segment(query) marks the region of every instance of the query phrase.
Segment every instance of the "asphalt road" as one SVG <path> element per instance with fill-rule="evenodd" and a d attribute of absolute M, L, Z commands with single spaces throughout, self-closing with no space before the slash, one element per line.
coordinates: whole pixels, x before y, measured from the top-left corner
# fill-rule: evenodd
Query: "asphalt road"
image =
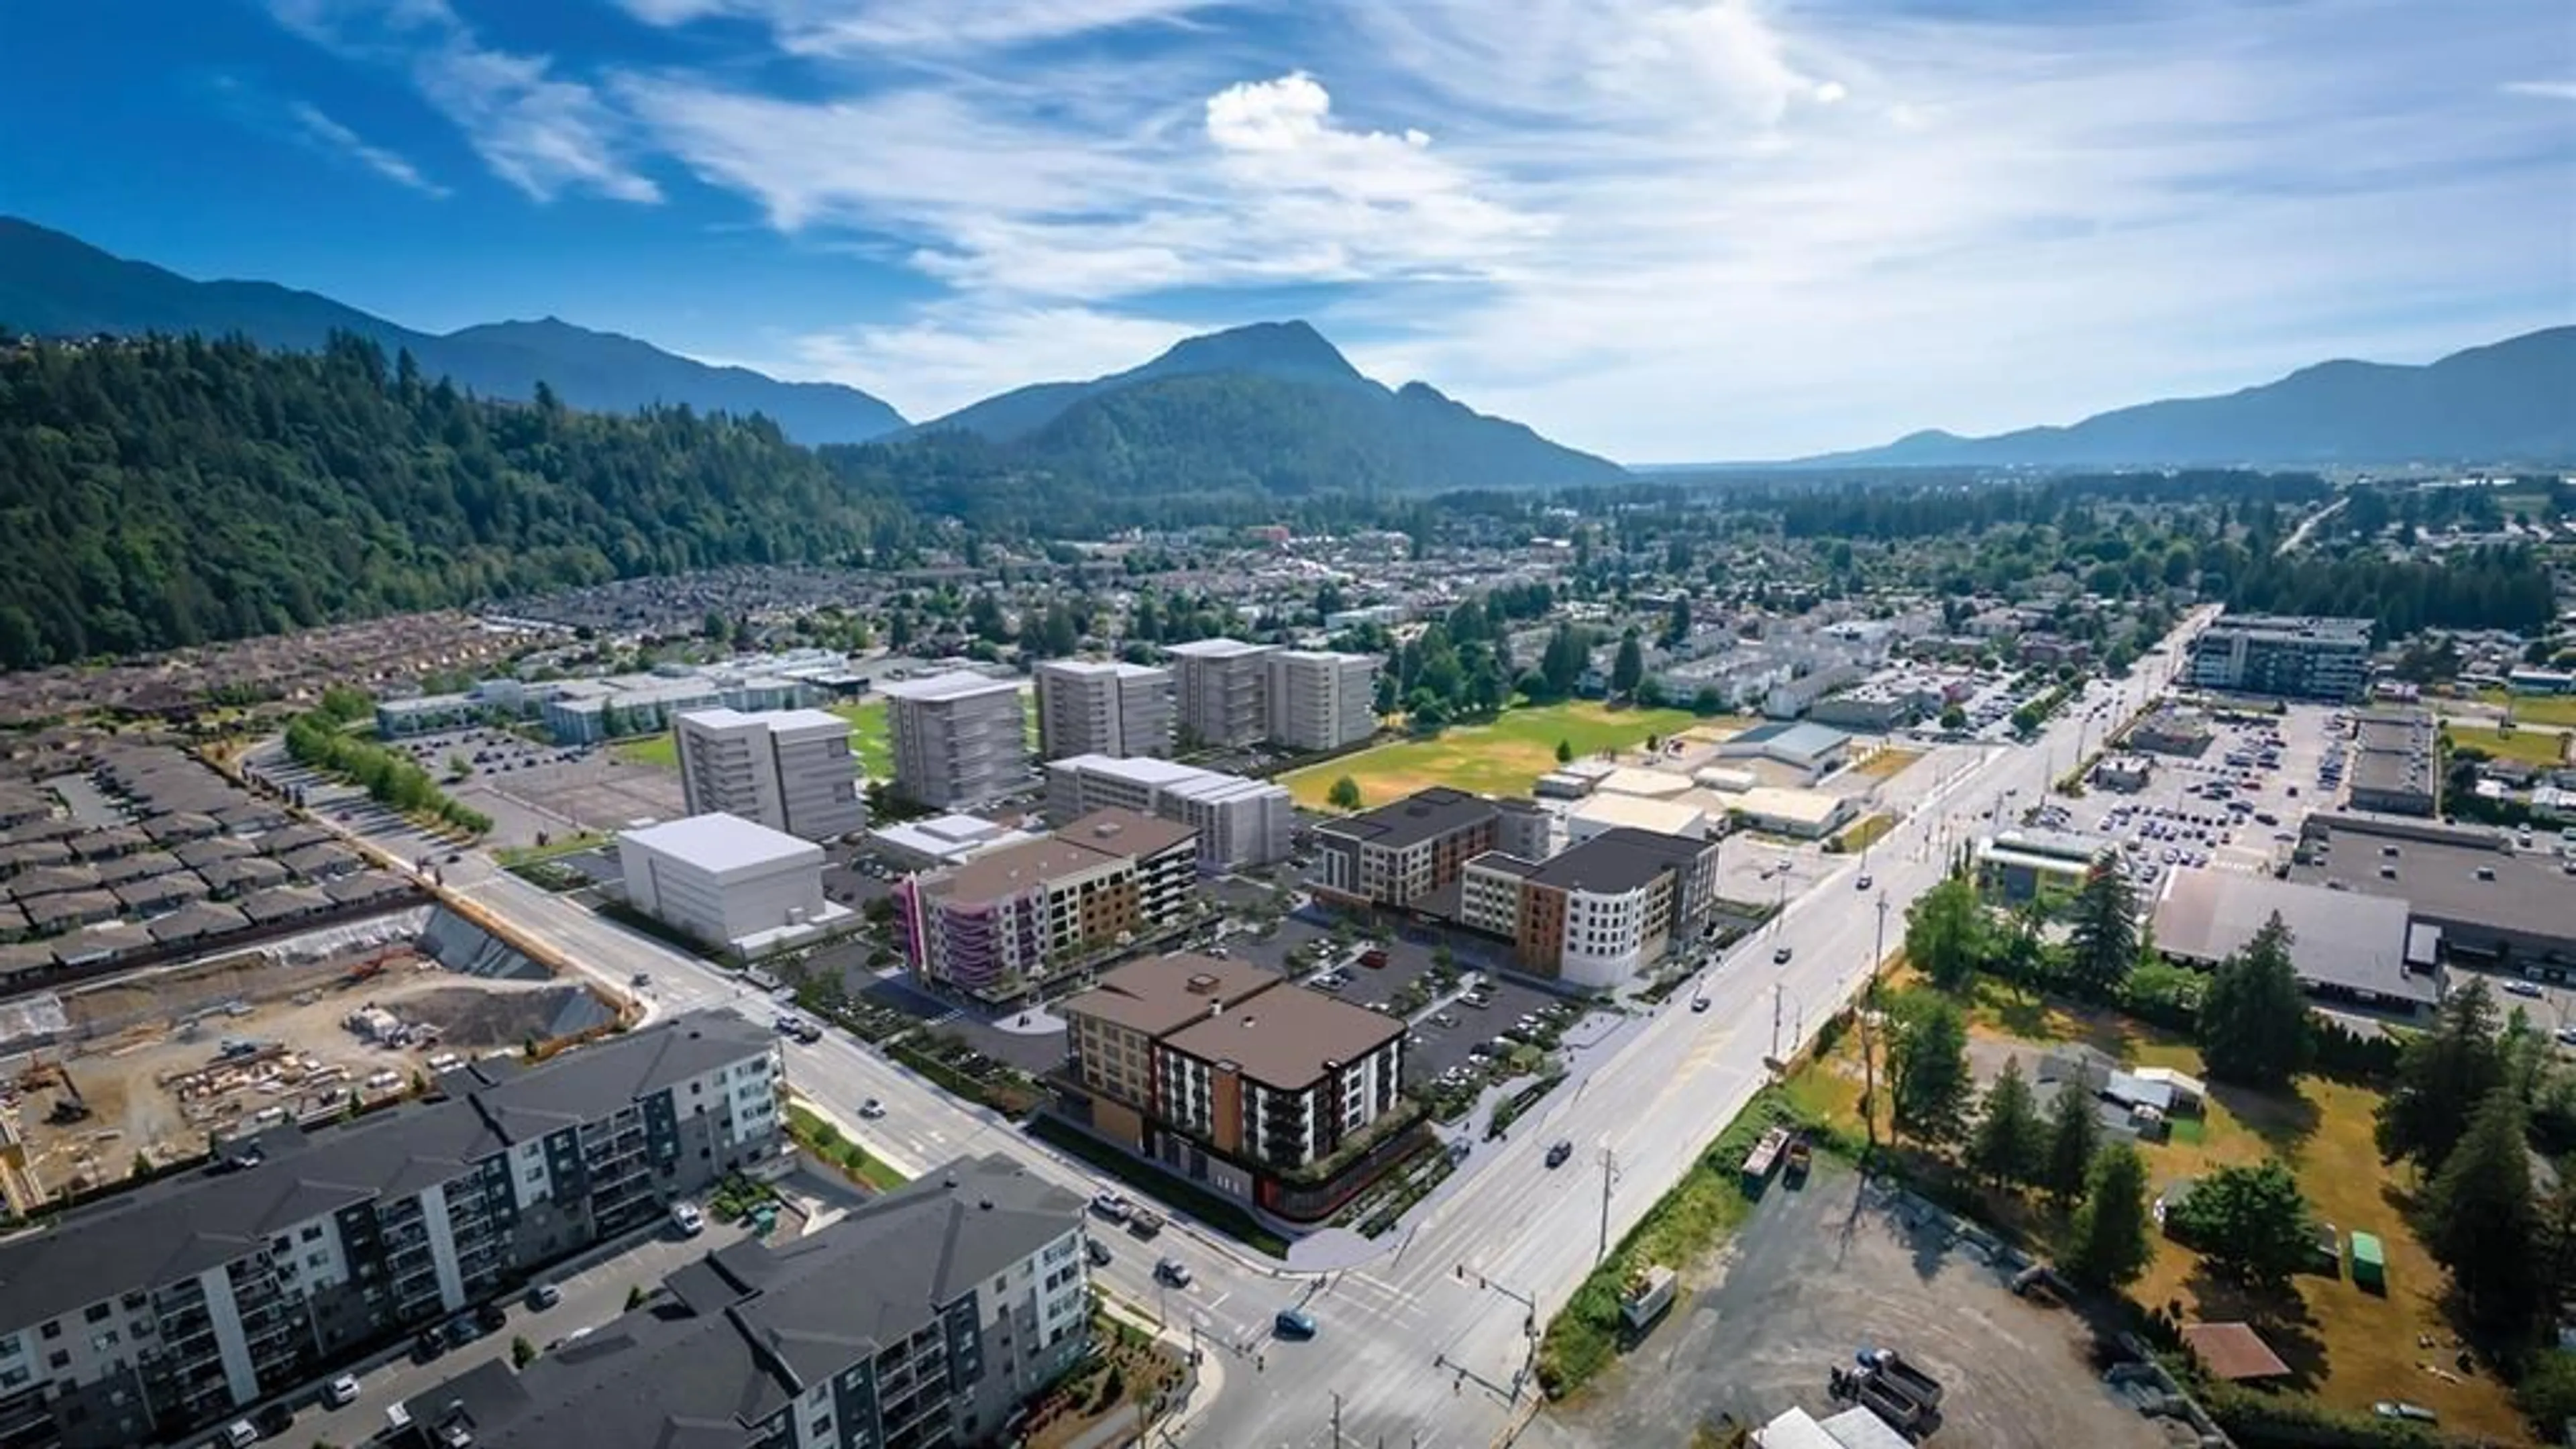
<path fill-rule="evenodd" d="M 1469 1160 L 1473 1177 L 1368 1263 L 1319 1278 L 1288 1273 L 1179 1222 L 1149 1246 L 1110 1232 L 1115 1260 L 1099 1274 L 1118 1295 L 1199 1334 L 1225 1389 L 1184 1442 L 1243 1449 L 1385 1442 L 1429 1449 L 1488 1444 L 1535 1395 L 1533 1335 L 1582 1282 L 1604 1238 L 1615 1242 L 1685 1171 L 1698 1151 L 1766 1081 L 1765 1058 L 1787 1054 L 1854 993 L 1881 945 L 1901 935 L 1904 906 L 1939 880 L 1950 847 L 1991 827 L 1987 813 L 2028 807 L 2102 730 L 2084 711 L 2105 696 L 2122 717 L 2168 677 L 2199 614 L 2131 679 L 2070 707 L 2031 745 L 2002 748 L 1922 782 L 1899 777 L 1886 805 L 1907 818 L 1868 854 L 1871 891 L 1856 890 L 1861 860 L 1838 861 L 1769 928 L 1748 938 L 1704 974 L 1710 1010 L 1694 1015 L 1683 991 L 1578 1090 Z M 965 1152 L 1006 1151 L 1086 1196 L 1110 1184 L 847 1039 L 787 1047 L 789 1083 L 840 1114 L 857 1137 L 899 1167 L 919 1171 Z M 445 870 L 448 885 L 620 990 L 634 971 L 650 972 L 655 1010 L 732 1009 L 765 1021 L 776 1009 L 708 964 L 631 933 L 468 856 Z M 405 857 L 428 853 L 426 842 L 371 812 L 338 828 L 383 839 Z M 1268 1340 L 1271 1315 L 1290 1303 L 1306 1307 L 1321 1331 L 1303 1344 Z M 1166 1254 L 1192 1269 L 1189 1289 L 1159 1289 L 1150 1270 Z M 1550 1172 L 1541 1156 L 1560 1137 L 1577 1143 L 1576 1161 Z M 873 1095 L 887 1106 L 884 1119 L 856 1124 L 854 1104 Z"/>

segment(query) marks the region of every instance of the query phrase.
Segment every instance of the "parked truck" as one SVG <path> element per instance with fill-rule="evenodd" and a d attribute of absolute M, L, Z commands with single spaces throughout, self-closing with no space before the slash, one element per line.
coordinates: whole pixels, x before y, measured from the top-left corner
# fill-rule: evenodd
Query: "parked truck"
<path fill-rule="evenodd" d="M 1812 1157 L 1811 1145 L 1803 1132 L 1792 1137 L 1787 1147 L 1784 1174 L 1785 1180 L 1793 1186 L 1804 1182 L 1810 1170 Z"/>
<path fill-rule="evenodd" d="M 1864 1349 L 1858 1356 L 1861 1365 L 1870 1372 L 1870 1376 L 1883 1381 L 1927 1410 L 1938 1407 L 1944 1389 L 1939 1380 L 1891 1348 Z"/>
<path fill-rule="evenodd" d="M 1856 1401 L 1894 1429 L 1910 1438 L 1921 1428 L 1929 1412 L 1927 1408 L 1891 1386 L 1886 1380 L 1874 1374 L 1861 1376 L 1853 1390 Z"/>

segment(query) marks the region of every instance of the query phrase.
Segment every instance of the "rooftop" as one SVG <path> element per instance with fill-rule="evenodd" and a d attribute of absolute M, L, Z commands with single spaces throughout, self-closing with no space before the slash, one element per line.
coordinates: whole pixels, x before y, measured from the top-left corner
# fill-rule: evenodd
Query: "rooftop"
<path fill-rule="evenodd" d="M 1232 1064 L 1242 1076 L 1276 1090 L 1295 1092 L 1311 1086 L 1340 1066 L 1358 1060 L 1406 1034 L 1405 1020 L 1305 989 L 1294 987 L 1264 992 L 1163 1038 L 1171 1048 L 1208 1062 Z"/>
<path fill-rule="evenodd" d="M 1732 797 L 1730 808 L 1750 815 L 1820 825 L 1829 820 L 1849 803 L 1841 797 L 1825 792 L 1765 786 L 1757 786 Z"/>
<path fill-rule="evenodd" d="M 1248 962 L 1191 953 L 1176 953 L 1131 961 L 1101 975 L 1096 985 L 1057 1004 L 1060 1013 L 1092 1016 L 1156 1038 L 1284 983 L 1284 976 Z"/>
<path fill-rule="evenodd" d="M 1722 742 L 1721 753 L 1731 753 L 1757 747 L 1767 752 L 1814 757 L 1848 745 L 1852 736 L 1827 726 L 1801 721 L 1776 721 L 1747 729 Z"/>
<path fill-rule="evenodd" d="M 1702 811 L 1689 803 L 1621 794 L 1596 794 L 1574 804 L 1566 813 L 1568 818 L 1611 828 L 1631 828 L 1673 836 L 1702 836 L 1706 821 Z M 1683 782 L 1685 792 L 1689 782 Z"/>
<path fill-rule="evenodd" d="M 1167 653 L 1180 657 L 1204 659 L 1231 659 L 1273 652 L 1277 646 L 1251 643 L 1229 638 L 1213 638 L 1165 646 Z"/>
<path fill-rule="evenodd" d="M 761 866 L 808 861 L 820 865 L 824 854 L 818 845 L 737 816 L 717 811 L 623 833 L 621 839 L 716 873 Z"/>
<path fill-rule="evenodd" d="M 1368 812 L 1318 825 L 1317 832 L 1394 849 L 1403 849 L 1458 830 L 1472 827 L 1497 814 L 1492 800 L 1447 786 L 1434 786 Z"/>
<path fill-rule="evenodd" d="M 1606 831 L 1549 858 L 1525 877 L 1537 884 L 1595 894 L 1621 894 L 1641 889 L 1669 870 L 1684 869 L 1711 846 L 1702 839 L 1624 826 Z"/>
<path fill-rule="evenodd" d="M 2576 949 L 2576 891 L 2554 861 L 2535 853 L 2507 853 L 2501 832 L 2416 821 L 2386 821 L 2341 814 L 2308 816 L 2293 881 L 2341 887 L 2337 894 L 2348 904 L 2354 895 L 2398 898 L 2410 904 L 2416 916 L 2447 924 L 2466 923 L 2561 942 L 2561 949 Z"/>
<path fill-rule="evenodd" d="M 1161 668 L 1114 660 L 1059 659 L 1042 662 L 1037 667 L 1038 672 L 1080 677 L 1136 678 L 1162 676 L 1169 672 Z"/>
<path fill-rule="evenodd" d="M 1195 840 L 1196 832 L 1191 826 L 1111 807 L 1081 817 L 1051 835 L 987 850 L 952 868 L 945 876 L 931 883 L 936 894 L 963 901 L 991 900 L 1014 895 L 1060 877 L 1152 855 Z"/>
<path fill-rule="evenodd" d="M 2189 1324 L 2180 1329 L 2182 1338 L 2215 1377 L 2233 1382 L 2287 1377 L 2292 1370 L 2250 1325 L 2240 1322 Z"/>
<path fill-rule="evenodd" d="M 918 702 L 937 702 L 986 697 L 1007 693 L 1016 694 L 1019 686 L 1015 681 L 962 670 L 922 678 L 886 681 L 877 691 L 886 698 Z"/>
<path fill-rule="evenodd" d="M 2288 638 L 2326 639 L 2341 642 L 2356 642 L 2367 648 L 2373 622 L 2366 618 L 2316 617 L 2225 613 L 2208 626 L 2201 638 L 2231 634 Z"/>
<path fill-rule="evenodd" d="M 825 710 L 802 708 L 747 712 L 724 707 L 686 711 L 677 718 L 712 729 L 734 729 L 755 726 L 775 731 L 823 729 L 847 732 L 851 727 L 848 721 Z"/>
<path fill-rule="evenodd" d="M 2432 1002 L 2439 998 L 2434 976 L 2405 969 L 2409 910 L 2403 900 L 2367 896 L 2208 867 L 2182 867 L 2169 872 L 2154 907 L 2153 928 L 2157 949 L 2183 960 L 2210 965 L 2238 953 L 2276 912 L 2293 935 L 2290 953 L 2296 973 L 2304 981 L 2405 1001 Z"/>

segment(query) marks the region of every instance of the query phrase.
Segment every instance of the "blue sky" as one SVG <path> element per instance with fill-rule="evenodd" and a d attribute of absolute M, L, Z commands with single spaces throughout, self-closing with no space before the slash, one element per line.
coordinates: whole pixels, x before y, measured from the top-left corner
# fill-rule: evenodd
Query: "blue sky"
<path fill-rule="evenodd" d="M 192 275 L 274 278 L 428 329 L 551 313 L 705 358 L 863 386 L 919 419 L 1019 382 L 1116 370 L 1191 332 L 1265 317 L 1307 316 L 1382 380 L 1417 379 L 1624 461 L 1769 457 L 1877 442 L 1925 425 L 1988 432 L 2170 394 L 2231 389 L 2331 355 L 2410 361 L 2576 317 L 2576 25 L 2560 0 L 711 0 L 9 0 L 0 25 L 0 207 Z"/>

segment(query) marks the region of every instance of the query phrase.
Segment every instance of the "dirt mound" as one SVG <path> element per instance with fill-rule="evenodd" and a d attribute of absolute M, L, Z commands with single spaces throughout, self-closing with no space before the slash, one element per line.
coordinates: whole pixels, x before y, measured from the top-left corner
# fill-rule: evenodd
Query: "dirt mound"
<path fill-rule="evenodd" d="M 444 1046 L 482 1048 L 522 1045 L 532 1038 L 543 1041 L 585 1030 L 609 1020 L 610 1010 L 585 988 L 570 985 L 523 991 L 500 992 L 473 988 L 444 988 L 405 998 L 396 1009 L 403 1018 L 437 1027 Z"/>

